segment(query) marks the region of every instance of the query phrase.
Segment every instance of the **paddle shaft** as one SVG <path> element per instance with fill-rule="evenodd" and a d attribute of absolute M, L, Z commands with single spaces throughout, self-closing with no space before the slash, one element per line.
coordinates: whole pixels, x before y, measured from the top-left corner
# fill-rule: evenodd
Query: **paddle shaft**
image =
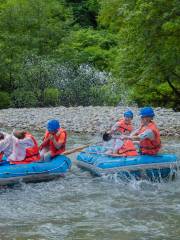
<path fill-rule="evenodd" d="M 63 155 L 67 155 L 77 152 L 79 152 L 83 149 L 92 145 L 97 144 L 100 142 L 96 142 L 98 143 L 93 143 L 95 144 L 91 143 L 84 145 L 81 146 L 73 149 L 68 150 L 64 152 L 63 151 Z"/>

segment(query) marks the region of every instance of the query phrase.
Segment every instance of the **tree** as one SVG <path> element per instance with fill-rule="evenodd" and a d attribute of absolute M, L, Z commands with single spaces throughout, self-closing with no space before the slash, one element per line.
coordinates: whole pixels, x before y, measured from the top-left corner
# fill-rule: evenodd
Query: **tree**
<path fill-rule="evenodd" d="M 148 104 L 173 106 L 174 107 L 178 106 L 180 102 L 180 74 L 179 59 L 180 48 L 179 41 L 180 19 L 179 14 L 180 8 L 177 0 L 152 0 L 139 0 L 135 1 L 131 0 L 114 0 L 110 2 L 106 0 L 101 0 L 101 11 L 99 19 L 102 27 L 110 29 L 114 33 L 118 35 L 119 39 L 119 45 L 116 58 L 112 66 L 112 70 L 116 75 L 119 80 L 120 85 L 124 84 L 130 91 L 131 97 L 135 99 L 140 105 L 145 103 Z M 168 93 L 169 101 L 166 100 L 166 93 Z"/>
<path fill-rule="evenodd" d="M 116 37 L 115 38 L 114 35 L 105 30 L 99 31 L 94 30 L 89 28 L 90 29 L 80 29 L 75 31 L 71 31 L 71 33 L 65 38 L 63 43 L 59 45 L 59 47 L 57 51 L 57 55 L 59 55 L 59 59 L 63 61 L 71 62 L 75 64 L 88 64 L 92 65 L 98 69 L 101 70 L 108 70 L 110 65 L 110 62 L 113 61 L 113 58 L 116 53 L 115 54 L 116 44 L 117 46 Z"/>
<path fill-rule="evenodd" d="M 71 10 L 64 6 L 64 1 L 52 0 L 8 0 L 0 2 L 0 73 L 1 71 L 0 80 L 2 89 L 9 89 L 11 92 L 14 88 L 14 81 L 17 80 L 19 74 L 21 74 L 20 70 L 24 60 L 24 56 L 28 56 L 33 54 L 38 55 L 53 55 L 57 47 L 61 42 L 65 35 L 68 34 L 69 25 L 72 24 L 72 19 Z"/>
<path fill-rule="evenodd" d="M 98 23 L 97 22 L 97 18 L 99 9 L 99 5 L 98 0 L 66 0 L 66 4 L 67 2 L 69 6 L 72 7 L 74 18 L 74 24 L 78 24 L 82 27 L 90 27 L 97 28 Z"/>

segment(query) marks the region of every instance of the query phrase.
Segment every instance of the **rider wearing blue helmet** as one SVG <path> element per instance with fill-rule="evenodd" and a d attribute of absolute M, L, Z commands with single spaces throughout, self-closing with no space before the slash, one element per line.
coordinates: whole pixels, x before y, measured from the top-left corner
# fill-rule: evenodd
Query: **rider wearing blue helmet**
<path fill-rule="evenodd" d="M 61 129 L 60 124 L 58 120 L 54 119 L 47 121 L 47 130 L 45 134 L 43 142 L 40 147 L 42 159 L 43 159 L 46 161 L 47 161 L 56 156 L 62 154 L 65 150 L 67 135 L 66 131 L 62 128 Z"/>
<path fill-rule="evenodd" d="M 135 140 L 139 140 L 140 148 L 142 154 L 153 155 L 157 154 L 159 151 L 161 147 L 160 133 L 153 119 L 155 115 L 154 110 L 150 107 L 145 107 L 140 109 L 140 113 L 139 114 L 141 118 L 141 126 L 137 132 L 135 134 L 133 138 Z"/>
<path fill-rule="evenodd" d="M 149 117 L 152 118 L 155 116 L 154 109 L 153 111 L 152 107 L 143 107 L 145 108 L 141 108 L 140 111 L 139 116 L 140 114 L 141 118 Z"/>
<path fill-rule="evenodd" d="M 47 123 L 47 130 L 50 132 L 55 132 L 60 128 L 60 124 L 58 120 L 54 119 L 53 120 L 49 120 Z"/>
<path fill-rule="evenodd" d="M 127 110 L 129 111 L 124 112 L 124 117 L 127 118 L 133 119 L 133 112 L 131 110 Z"/>
<path fill-rule="evenodd" d="M 124 135 L 128 135 L 132 132 L 133 128 L 132 123 L 133 116 L 133 112 L 130 110 L 128 110 L 124 112 L 124 118 L 123 118 L 116 122 L 116 124 L 112 127 L 110 132 L 108 134 L 108 132 L 103 135 L 103 139 L 104 141 L 108 141 L 112 138 L 111 134 L 112 134 L 115 132 L 119 132 L 119 133 Z M 136 156 L 137 154 L 136 148 L 135 147 L 132 141 L 129 139 L 122 141 L 122 140 L 118 138 L 113 138 L 110 143 L 112 146 L 112 150 L 109 150 L 108 153 L 113 153 L 117 154 L 121 156 Z"/>
<path fill-rule="evenodd" d="M 118 132 L 122 134 L 129 134 L 131 133 L 133 129 L 132 122 L 133 116 L 133 112 L 130 110 L 128 110 L 124 112 L 124 118 L 121 119 L 117 121 L 115 125 L 112 127 L 110 132 L 111 134 L 115 132 Z"/>

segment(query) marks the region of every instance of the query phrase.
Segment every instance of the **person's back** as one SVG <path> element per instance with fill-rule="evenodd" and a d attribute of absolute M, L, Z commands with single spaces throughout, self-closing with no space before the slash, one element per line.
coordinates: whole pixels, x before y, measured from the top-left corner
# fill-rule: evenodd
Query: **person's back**
<path fill-rule="evenodd" d="M 3 155 L 7 158 L 12 154 L 13 148 L 13 136 L 11 134 L 3 133 L 1 131 L 0 136 L 0 148 L 1 158 Z"/>
<path fill-rule="evenodd" d="M 30 163 L 36 161 L 38 161 L 40 158 L 38 147 L 38 145 L 36 141 L 32 135 L 25 131 L 14 131 L 13 134 L 14 134 L 13 145 L 13 149 L 12 153 L 8 158 L 11 164 L 25 164 Z"/>
<path fill-rule="evenodd" d="M 24 162 L 28 163 L 38 161 L 40 160 L 40 155 L 39 150 L 38 143 L 33 135 L 28 132 L 26 132 L 25 137 L 31 139 L 31 140 L 33 143 L 33 145 L 27 148 L 26 149 L 26 156 Z"/>

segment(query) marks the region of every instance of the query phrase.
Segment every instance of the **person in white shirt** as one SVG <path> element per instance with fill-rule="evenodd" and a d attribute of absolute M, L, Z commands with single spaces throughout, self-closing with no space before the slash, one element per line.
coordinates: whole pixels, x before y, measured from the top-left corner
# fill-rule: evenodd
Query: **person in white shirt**
<path fill-rule="evenodd" d="M 23 131 L 18 131 L 14 130 L 13 133 L 14 134 L 0 133 L 0 152 L 4 154 L 4 155 L 7 159 L 7 161 L 23 161 L 26 155 L 26 149 L 34 146 L 32 139 L 25 137 L 25 135 Z"/>
<path fill-rule="evenodd" d="M 7 158 L 12 154 L 13 148 L 13 137 L 14 139 L 13 135 L 7 133 L 1 132 L 0 135 L 0 153 L 1 153 Z"/>
<path fill-rule="evenodd" d="M 13 147 L 11 155 L 8 157 L 8 161 L 12 162 L 15 161 L 23 161 L 25 159 L 26 155 L 26 149 L 34 146 L 34 143 L 31 138 L 26 137 L 26 132 L 24 131 L 20 131 L 14 130 L 13 133 Z"/>

